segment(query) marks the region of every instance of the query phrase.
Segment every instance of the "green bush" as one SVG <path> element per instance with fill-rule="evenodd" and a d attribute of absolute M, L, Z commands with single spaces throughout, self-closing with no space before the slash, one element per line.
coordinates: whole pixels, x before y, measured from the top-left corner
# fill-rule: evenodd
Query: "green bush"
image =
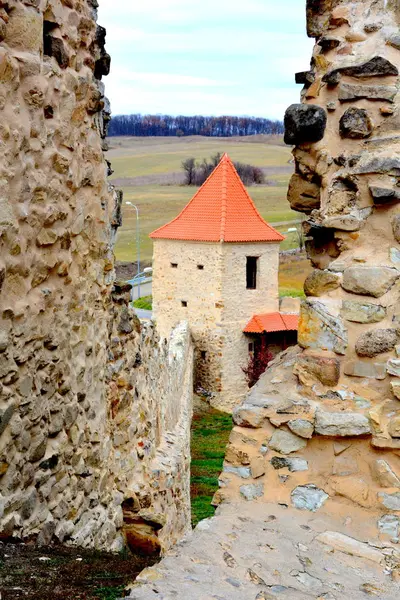
<path fill-rule="evenodd" d="M 133 306 L 140 309 L 147 310 L 152 310 L 152 296 L 145 296 L 134 301 Z"/>

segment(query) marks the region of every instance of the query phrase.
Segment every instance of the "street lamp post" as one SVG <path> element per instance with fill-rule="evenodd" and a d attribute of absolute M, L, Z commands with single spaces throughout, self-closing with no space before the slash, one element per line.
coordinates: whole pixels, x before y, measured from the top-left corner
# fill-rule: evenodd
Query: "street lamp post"
<path fill-rule="evenodd" d="M 137 206 L 130 202 L 126 202 L 126 204 L 131 206 L 135 209 L 136 213 L 136 234 L 137 256 L 137 275 L 141 274 L 140 273 L 140 224 L 139 209 Z M 138 298 L 140 298 L 140 277 L 138 280 Z"/>

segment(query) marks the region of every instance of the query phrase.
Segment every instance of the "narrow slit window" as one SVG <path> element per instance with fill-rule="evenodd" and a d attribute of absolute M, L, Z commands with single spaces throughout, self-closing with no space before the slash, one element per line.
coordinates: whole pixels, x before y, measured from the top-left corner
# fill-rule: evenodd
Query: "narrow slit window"
<path fill-rule="evenodd" d="M 204 270 L 204 265 L 198 264 L 197 266 L 198 270 Z"/>
<path fill-rule="evenodd" d="M 172 263 L 171 261 L 171 268 L 178 268 L 178 263 Z"/>
<path fill-rule="evenodd" d="M 205 360 L 207 356 L 207 352 L 205 351 L 201 351 L 201 359 L 204 360 Z"/>
<path fill-rule="evenodd" d="M 183 301 L 182 299 L 181 303 L 182 307 L 186 307 L 188 306 L 188 302 L 187 301 Z"/>
<path fill-rule="evenodd" d="M 252 342 L 250 342 L 248 346 L 249 353 L 252 354 L 254 353 L 254 343 Z"/>
<path fill-rule="evenodd" d="M 253 289 L 253 290 L 257 288 L 257 273 L 258 257 L 247 257 L 246 272 L 246 285 L 247 289 Z"/>

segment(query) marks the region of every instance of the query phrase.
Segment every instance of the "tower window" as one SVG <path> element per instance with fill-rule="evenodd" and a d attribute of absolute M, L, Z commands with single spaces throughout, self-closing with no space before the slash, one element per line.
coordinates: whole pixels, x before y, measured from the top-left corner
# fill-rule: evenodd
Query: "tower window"
<path fill-rule="evenodd" d="M 250 354 L 253 354 L 254 352 L 254 343 L 252 342 L 251 341 L 248 345 L 248 349 Z"/>
<path fill-rule="evenodd" d="M 204 360 L 205 360 L 207 356 L 207 352 L 205 351 L 201 351 L 201 359 Z"/>
<path fill-rule="evenodd" d="M 198 264 L 197 267 L 198 270 L 204 270 L 204 265 Z"/>
<path fill-rule="evenodd" d="M 178 268 L 178 263 L 172 263 L 171 261 L 171 268 Z"/>
<path fill-rule="evenodd" d="M 186 301 L 181 301 L 181 303 L 182 307 L 186 307 L 188 306 L 188 302 Z"/>
<path fill-rule="evenodd" d="M 257 271 L 258 257 L 247 257 L 246 272 L 246 289 L 257 289 Z"/>

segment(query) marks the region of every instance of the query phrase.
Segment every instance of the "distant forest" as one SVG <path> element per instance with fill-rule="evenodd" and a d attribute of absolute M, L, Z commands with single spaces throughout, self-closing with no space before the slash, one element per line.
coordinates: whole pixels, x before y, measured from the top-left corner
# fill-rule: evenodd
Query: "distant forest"
<path fill-rule="evenodd" d="M 145 115 L 136 114 L 132 115 L 120 115 L 113 117 L 110 123 L 108 136 L 136 136 L 140 137 L 153 136 L 162 136 L 179 137 L 193 135 L 198 135 L 210 137 L 221 137 L 244 136 L 263 134 L 284 134 L 284 127 L 282 122 L 263 118 L 224 116 L 219 117 L 195 116 L 146 115 Z"/>

